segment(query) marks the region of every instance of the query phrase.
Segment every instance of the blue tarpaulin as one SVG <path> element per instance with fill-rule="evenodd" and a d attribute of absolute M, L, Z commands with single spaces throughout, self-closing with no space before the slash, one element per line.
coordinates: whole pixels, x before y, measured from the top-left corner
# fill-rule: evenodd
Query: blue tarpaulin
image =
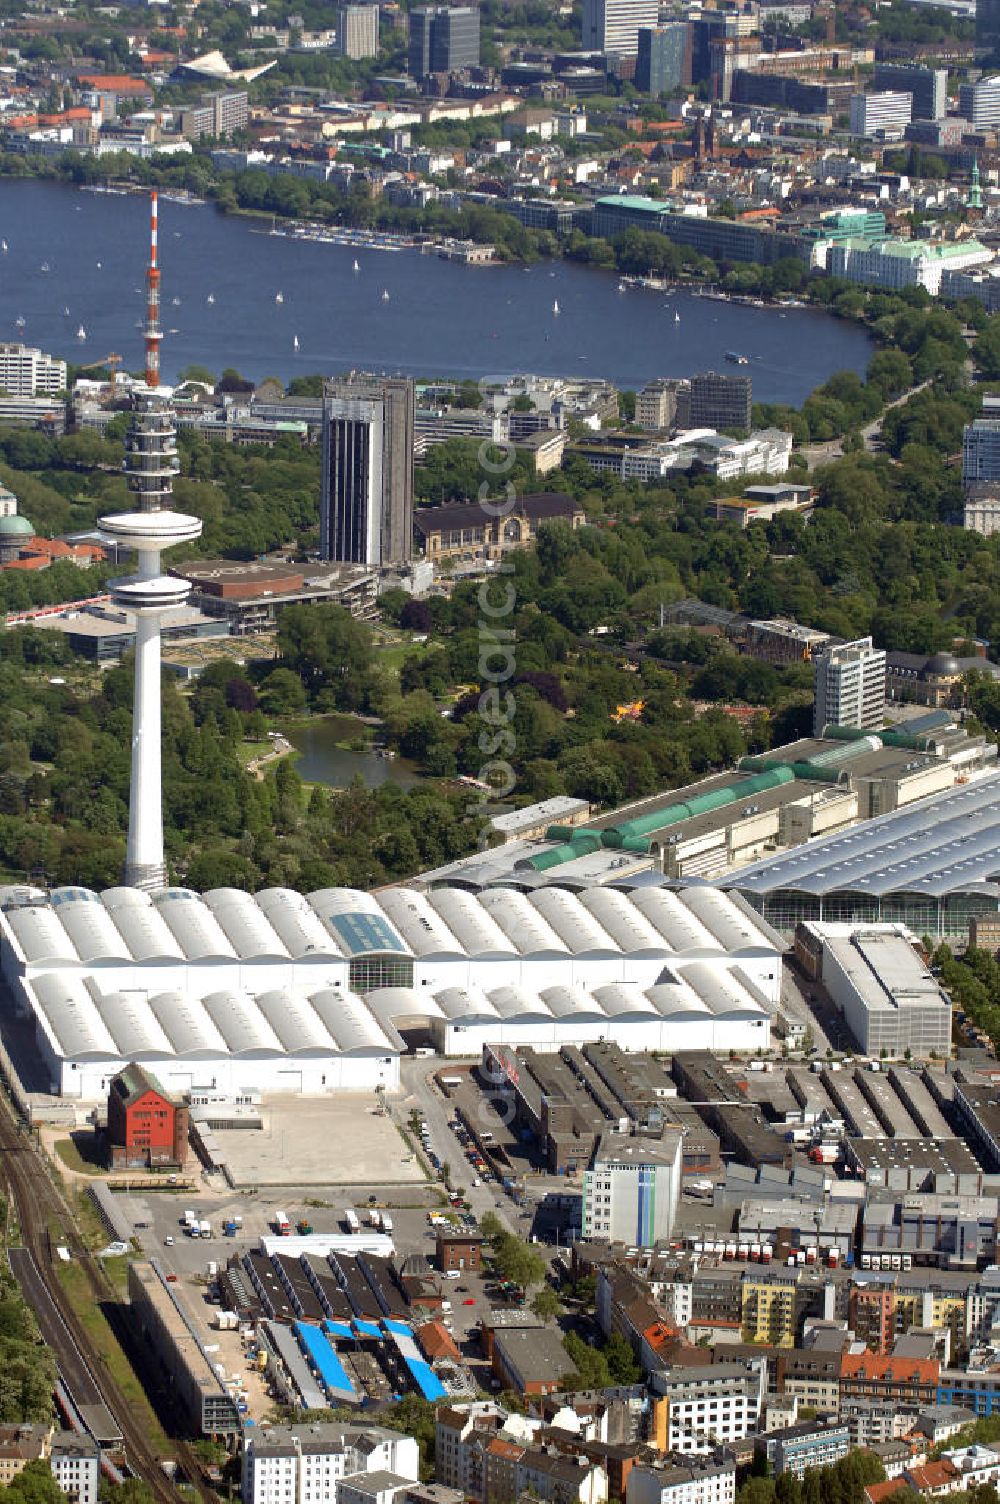
<path fill-rule="evenodd" d="M 308 1359 L 318 1375 L 321 1384 L 330 1398 L 357 1400 L 357 1393 L 340 1360 L 327 1338 L 317 1327 L 301 1322 L 296 1322 L 293 1329 Z"/>

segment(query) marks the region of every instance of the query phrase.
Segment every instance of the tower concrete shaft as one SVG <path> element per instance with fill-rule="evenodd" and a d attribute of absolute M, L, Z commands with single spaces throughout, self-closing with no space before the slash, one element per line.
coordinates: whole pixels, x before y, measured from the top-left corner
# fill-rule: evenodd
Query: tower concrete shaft
<path fill-rule="evenodd" d="M 179 469 L 174 414 L 159 395 L 159 273 L 156 254 L 156 197 L 153 193 L 151 259 L 148 278 L 149 298 L 146 336 L 148 393 L 137 396 L 125 445 L 124 469 L 128 488 L 135 499 L 135 510 L 103 516 L 98 523 L 105 541 L 136 549 L 137 573 L 111 582 L 112 600 L 136 617 L 136 634 L 129 822 L 124 882 L 152 892 L 166 883 L 163 834 L 161 751 L 161 628 L 163 617 L 185 604 L 190 588 L 187 582 L 162 573 L 161 556 L 166 549 L 200 537 L 202 526 L 200 519 L 171 510 L 173 480 Z"/>

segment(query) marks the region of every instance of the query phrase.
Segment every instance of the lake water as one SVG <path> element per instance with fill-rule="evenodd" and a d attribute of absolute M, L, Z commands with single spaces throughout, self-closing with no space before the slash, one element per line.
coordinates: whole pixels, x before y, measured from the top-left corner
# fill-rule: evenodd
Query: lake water
<path fill-rule="evenodd" d="M 296 770 L 305 781 L 340 788 L 348 786 L 359 775 L 369 788 L 389 782 L 408 788 L 420 780 L 415 766 L 404 759 L 386 759 L 370 751 L 358 752 L 345 750 L 336 743 L 362 735 L 365 729 L 361 723 L 344 716 L 329 716 L 310 721 L 286 733 L 299 754 L 295 761 Z"/>
<path fill-rule="evenodd" d="M 568 263 L 473 268 L 411 251 L 358 250 L 272 237 L 269 222 L 222 215 L 212 207 L 160 202 L 164 379 L 172 381 L 183 367 L 197 362 L 216 373 L 231 365 L 253 380 L 357 368 L 422 376 L 505 376 L 516 372 L 608 378 L 621 388 L 638 388 L 651 379 L 725 368 L 726 350 L 748 354 L 755 400 L 797 404 L 836 370 L 863 371 L 875 347 L 861 328 L 811 309 L 777 311 L 636 289 L 620 293 L 615 275 Z M 120 352 L 128 369 L 141 369 L 149 210 L 146 197 L 95 194 L 58 184 L 0 180 L 0 234 L 9 249 L 0 255 L 0 339 L 19 339 L 80 364 Z"/>

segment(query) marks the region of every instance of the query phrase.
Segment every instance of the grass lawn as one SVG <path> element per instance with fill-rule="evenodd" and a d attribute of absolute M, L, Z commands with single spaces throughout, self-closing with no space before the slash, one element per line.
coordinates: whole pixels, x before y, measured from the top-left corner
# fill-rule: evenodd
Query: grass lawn
<path fill-rule="evenodd" d="M 56 1155 L 69 1169 L 77 1173 L 95 1176 L 104 1176 L 107 1172 L 107 1167 L 98 1159 L 96 1134 L 81 1131 L 66 1139 L 57 1140 L 54 1146 Z"/>
<path fill-rule="evenodd" d="M 173 1456 L 173 1447 L 150 1405 L 140 1381 L 134 1372 L 103 1311 L 95 1302 L 86 1274 L 77 1263 L 56 1265 L 57 1275 L 102 1362 L 119 1386 L 133 1410 L 140 1415 L 151 1445 L 162 1456 Z M 124 1281 L 126 1260 L 107 1260 L 108 1271 L 116 1287 Z M 122 1266 L 120 1271 L 112 1271 L 113 1264 Z"/>
<path fill-rule="evenodd" d="M 263 756 L 272 750 L 272 743 L 268 740 L 256 742 L 241 742 L 237 748 L 237 754 L 242 766 L 246 766 L 250 761 Z"/>
<path fill-rule="evenodd" d="M 382 666 L 398 674 L 405 661 L 411 656 L 424 650 L 425 645 L 417 644 L 410 642 L 403 642 L 379 647 L 375 650 L 376 661 Z"/>

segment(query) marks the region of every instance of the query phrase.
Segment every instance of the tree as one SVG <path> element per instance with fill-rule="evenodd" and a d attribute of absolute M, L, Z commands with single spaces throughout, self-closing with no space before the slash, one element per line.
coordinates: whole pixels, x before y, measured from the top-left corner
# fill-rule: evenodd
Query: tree
<path fill-rule="evenodd" d="M 553 1320 L 559 1313 L 561 1309 L 561 1303 L 557 1294 L 550 1286 L 544 1285 L 534 1295 L 531 1302 L 531 1310 L 539 1319 L 545 1322 Z"/>
<path fill-rule="evenodd" d="M 505 1234 L 495 1251 L 494 1262 L 497 1274 L 525 1291 L 535 1285 L 541 1284 L 545 1277 L 546 1267 L 544 1259 L 535 1247 L 511 1234 Z"/>

